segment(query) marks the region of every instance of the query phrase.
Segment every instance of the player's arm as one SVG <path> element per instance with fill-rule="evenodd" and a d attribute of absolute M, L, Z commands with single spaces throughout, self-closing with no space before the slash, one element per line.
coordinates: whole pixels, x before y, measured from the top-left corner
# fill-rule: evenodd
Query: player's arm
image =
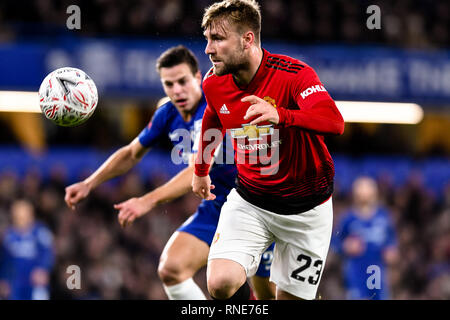
<path fill-rule="evenodd" d="M 144 201 L 151 205 L 147 211 L 148 212 L 154 207 L 163 203 L 169 202 L 186 194 L 187 193 L 192 191 L 192 185 L 191 185 L 194 172 L 195 162 L 198 153 L 192 153 L 189 159 L 189 165 L 170 180 L 163 185 L 148 193 L 142 197 Z M 210 169 L 214 161 L 214 157 L 210 164 Z M 211 189 L 216 188 L 212 184 Z"/>
<path fill-rule="evenodd" d="M 171 201 L 191 191 L 191 183 L 194 170 L 194 165 L 195 155 L 192 154 L 189 161 L 189 166 L 185 168 L 165 184 L 142 196 L 133 198 L 118 204 L 114 205 L 115 209 L 119 210 L 118 218 L 121 226 L 125 227 L 132 224 L 134 220 L 144 215 L 160 204 Z"/>
<path fill-rule="evenodd" d="M 151 192 L 143 196 L 144 199 L 152 199 L 155 204 L 158 205 L 164 203 L 169 202 L 186 194 L 191 191 L 191 185 L 192 177 L 194 170 L 194 166 L 195 158 L 196 154 L 191 154 L 189 161 L 189 166 L 185 168 L 165 184 L 157 188 Z"/>
<path fill-rule="evenodd" d="M 326 92 L 317 75 L 312 68 L 308 67 L 292 81 L 291 94 L 300 109 L 274 108 L 267 102 L 260 98 L 255 96 L 248 96 L 241 100 L 251 104 L 244 119 L 249 119 L 256 116 L 256 118 L 252 120 L 251 124 L 257 124 L 261 122 L 266 121 L 286 127 L 294 126 L 313 131 L 320 134 L 330 134 L 339 135 L 343 133 L 344 129 L 344 121 L 331 96 Z"/>
<path fill-rule="evenodd" d="M 284 126 L 295 126 L 321 134 L 326 134 L 339 135 L 343 133 L 344 129 L 344 121 L 335 103 L 324 87 L 315 71 L 308 65 L 305 69 L 298 73 L 291 86 L 291 95 L 301 110 L 295 110 L 279 108 L 280 124 Z"/>
<path fill-rule="evenodd" d="M 104 182 L 127 172 L 138 163 L 149 149 L 143 146 L 139 140 L 139 138 L 135 138 L 131 143 L 119 149 L 110 156 L 96 171 L 83 181 L 74 184 L 66 188 L 65 201 L 68 206 L 73 210 L 78 202 L 87 197 L 91 191 Z"/>
<path fill-rule="evenodd" d="M 194 170 L 194 165 L 197 154 L 195 151 L 197 148 L 195 143 L 194 145 L 194 152 L 189 159 L 189 166 L 181 171 L 165 184 L 146 194 L 144 196 L 132 198 L 114 206 L 119 212 L 118 217 L 120 225 L 124 227 L 131 225 L 136 219 L 144 215 L 160 204 L 169 202 L 184 195 L 192 190 L 192 182 Z M 214 189 L 214 185 L 211 185 L 211 189 Z"/>

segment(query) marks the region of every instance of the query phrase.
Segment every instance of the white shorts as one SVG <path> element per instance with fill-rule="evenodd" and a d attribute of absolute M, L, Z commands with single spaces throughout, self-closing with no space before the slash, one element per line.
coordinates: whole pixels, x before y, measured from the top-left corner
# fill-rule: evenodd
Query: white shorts
<path fill-rule="evenodd" d="M 208 260 L 220 258 L 234 261 L 242 265 L 248 277 L 253 276 L 257 270 L 262 254 L 271 243 L 275 240 L 274 258 L 272 263 L 270 280 L 276 284 L 278 288 L 302 299 L 315 299 L 318 287 L 324 267 L 331 239 L 333 216 L 332 202 L 331 198 L 322 204 L 306 212 L 292 215 L 281 215 L 256 207 L 245 200 L 233 189 L 228 196 L 226 201 L 222 208 L 215 236 L 211 246 Z"/>

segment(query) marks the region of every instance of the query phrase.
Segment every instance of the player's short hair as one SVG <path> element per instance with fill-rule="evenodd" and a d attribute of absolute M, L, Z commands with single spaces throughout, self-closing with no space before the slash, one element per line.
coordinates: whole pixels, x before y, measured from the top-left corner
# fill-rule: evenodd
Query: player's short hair
<path fill-rule="evenodd" d="M 193 75 L 195 75 L 199 70 L 199 66 L 198 61 L 196 57 L 191 50 L 182 45 L 179 45 L 174 47 L 170 48 L 161 54 L 157 60 L 156 67 L 157 71 L 160 72 L 161 68 L 169 68 L 173 67 L 182 63 L 186 63 L 190 68 Z"/>
<path fill-rule="evenodd" d="M 231 24 L 237 27 L 238 31 L 242 33 L 246 31 L 245 29 L 249 29 L 255 33 L 255 42 L 260 45 L 261 21 L 260 5 L 254 0 L 224 0 L 224 1 L 215 3 L 205 9 L 202 22 L 202 28 L 205 30 L 218 20 L 225 19 Z"/>

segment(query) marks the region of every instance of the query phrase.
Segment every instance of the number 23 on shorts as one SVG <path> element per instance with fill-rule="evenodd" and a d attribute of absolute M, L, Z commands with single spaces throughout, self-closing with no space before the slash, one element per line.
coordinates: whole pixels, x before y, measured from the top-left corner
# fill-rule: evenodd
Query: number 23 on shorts
<path fill-rule="evenodd" d="M 313 261 L 312 258 L 304 254 L 300 254 L 297 258 L 297 259 L 301 264 L 302 265 L 291 273 L 291 277 L 297 280 L 304 282 L 307 281 L 305 277 L 301 275 L 301 273 L 310 267 Z M 315 275 L 313 276 L 309 276 L 307 280 L 309 284 L 313 285 L 317 285 L 317 284 L 319 280 L 323 265 L 323 261 L 319 259 L 314 261 L 313 266 L 316 270 Z"/>

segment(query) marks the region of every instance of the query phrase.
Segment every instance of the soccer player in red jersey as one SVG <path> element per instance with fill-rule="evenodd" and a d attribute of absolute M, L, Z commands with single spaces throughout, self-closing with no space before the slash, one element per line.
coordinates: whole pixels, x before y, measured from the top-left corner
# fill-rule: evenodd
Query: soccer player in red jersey
<path fill-rule="evenodd" d="M 277 299 L 315 299 L 330 243 L 333 216 L 331 195 L 333 191 L 334 165 L 324 141 L 324 135 L 341 135 L 344 129 L 344 121 L 335 104 L 312 68 L 303 62 L 287 56 L 271 53 L 262 48 L 260 40 L 261 18 L 259 6 L 254 0 L 226 0 L 214 4 L 207 8 L 203 17 L 202 25 L 207 42 L 205 51 L 214 65 L 204 78 L 203 88 L 208 104 L 202 122 L 202 138 L 196 162 L 193 180 L 193 191 L 203 199 L 214 199 L 213 189 L 208 174 L 214 143 L 210 137 L 213 130 L 223 135 L 226 131 L 232 137 L 238 171 L 237 187 L 231 191 L 222 209 L 216 235 L 209 254 L 207 271 L 208 289 L 212 297 L 219 299 L 238 299 L 248 292 L 245 279 L 255 272 L 262 254 L 267 246 L 276 241 L 271 279 L 277 286 Z"/>

